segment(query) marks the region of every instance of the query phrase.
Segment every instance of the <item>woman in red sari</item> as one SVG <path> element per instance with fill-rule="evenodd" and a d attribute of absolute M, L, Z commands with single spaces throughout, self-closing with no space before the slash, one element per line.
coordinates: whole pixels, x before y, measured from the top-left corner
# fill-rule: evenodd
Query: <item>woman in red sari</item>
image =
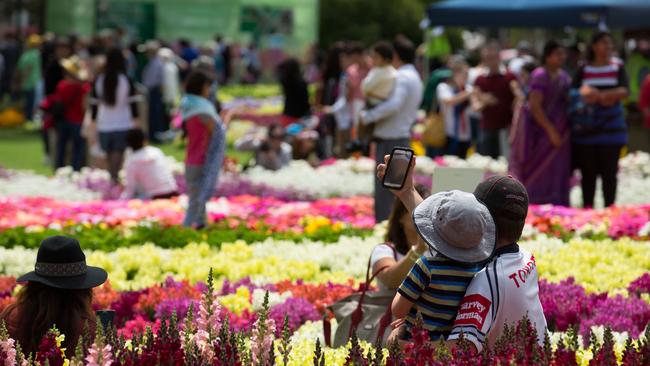
<path fill-rule="evenodd" d="M 565 50 L 558 42 L 550 41 L 544 46 L 543 59 L 543 66 L 533 72 L 530 79 L 528 100 L 521 115 L 521 120 L 516 121 L 509 170 L 515 176 L 524 184 L 528 192 L 531 203 L 544 204 L 548 203 L 558 205 L 569 206 L 569 198 L 571 169 L 570 128 L 567 113 L 569 100 L 568 96 L 571 81 L 569 76 L 562 68 L 566 58 Z"/>

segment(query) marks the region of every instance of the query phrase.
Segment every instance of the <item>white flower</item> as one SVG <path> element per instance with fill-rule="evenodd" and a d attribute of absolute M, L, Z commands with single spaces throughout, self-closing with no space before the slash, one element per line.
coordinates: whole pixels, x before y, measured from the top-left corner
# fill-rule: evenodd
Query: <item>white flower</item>
<path fill-rule="evenodd" d="M 20 197 L 46 197 L 71 201 L 88 201 L 100 199 L 101 195 L 98 193 L 83 189 L 78 188 L 75 184 L 71 184 L 69 180 L 60 178 L 58 175 L 51 178 L 28 171 L 16 171 L 8 178 L 0 180 L 0 197 L 7 197 L 11 198 Z"/>
<path fill-rule="evenodd" d="M 270 308 L 276 305 L 282 304 L 293 295 L 289 292 L 285 292 L 281 294 L 276 292 L 269 292 L 268 303 L 269 308 Z M 252 307 L 254 311 L 258 311 L 262 309 L 266 291 L 258 288 L 253 291 L 252 298 Z"/>

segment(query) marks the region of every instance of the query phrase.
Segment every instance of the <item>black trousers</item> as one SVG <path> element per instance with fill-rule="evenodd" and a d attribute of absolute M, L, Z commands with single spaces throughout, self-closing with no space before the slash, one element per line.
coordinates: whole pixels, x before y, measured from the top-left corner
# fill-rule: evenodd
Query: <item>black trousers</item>
<path fill-rule="evenodd" d="M 580 145 L 576 144 L 573 151 L 577 168 L 581 170 L 582 179 L 581 183 L 584 207 L 593 207 L 596 187 L 596 181 L 599 176 L 602 181 L 603 192 L 605 205 L 607 208 L 615 203 L 617 186 L 617 181 L 618 163 L 622 146 L 620 145 L 600 145 L 592 144 Z"/>

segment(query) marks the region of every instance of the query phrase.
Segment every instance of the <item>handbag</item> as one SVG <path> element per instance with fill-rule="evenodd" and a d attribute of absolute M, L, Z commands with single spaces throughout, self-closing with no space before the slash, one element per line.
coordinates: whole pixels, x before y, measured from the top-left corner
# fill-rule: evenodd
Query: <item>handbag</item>
<path fill-rule="evenodd" d="M 438 148 L 443 148 L 446 144 L 447 136 L 446 136 L 444 120 L 441 114 L 433 112 L 427 116 L 425 122 L 425 126 L 424 130 L 422 134 L 422 142 L 427 146 Z"/>
<path fill-rule="evenodd" d="M 390 334 L 388 330 L 392 321 L 391 305 L 395 294 L 394 290 L 369 291 L 370 285 L 377 275 L 386 270 L 388 266 L 381 268 L 371 276 L 371 263 L 369 258 L 366 276 L 366 281 L 361 287 L 360 291 L 344 298 L 327 307 L 334 315 L 338 323 L 338 327 L 335 333 L 333 343 L 331 341 L 331 329 L 329 320 L 325 320 L 324 330 L 325 334 L 325 342 L 328 347 L 341 347 L 346 345 L 354 333 L 358 339 L 375 344 L 385 345 Z M 397 261 L 397 255 L 394 247 L 389 244 L 393 252 L 394 257 Z"/>

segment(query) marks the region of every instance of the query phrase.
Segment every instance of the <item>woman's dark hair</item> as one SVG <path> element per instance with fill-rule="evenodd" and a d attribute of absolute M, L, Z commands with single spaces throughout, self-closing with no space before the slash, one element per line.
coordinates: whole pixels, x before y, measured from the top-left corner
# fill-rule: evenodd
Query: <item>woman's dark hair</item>
<path fill-rule="evenodd" d="M 325 56 L 325 60 L 323 68 L 321 73 L 323 82 L 327 82 L 327 80 L 332 79 L 339 80 L 342 70 L 340 61 L 340 57 L 344 47 L 344 44 L 341 42 L 337 42 L 330 46 Z"/>
<path fill-rule="evenodd" d="M 385 60 L 390 61 L 392 60 L 393 56 L 393 48 L 390 43 L 389 43 L 385 41 L 381 41 L 376 43 L 373 47 L 373 51 L 376 53 Z"/>
<path fill-rule="evenodd" d="M 18 293 L 16 302 L 5 309 L 1 318 L 6 320 L 9 315 L 17 316 L 15 334 L 11 334 L 20 344 L 24 353 L 28 354 L 37 352 L 40 341 L 47 331 L 55 325 L 60 332 L 65 335 L 65 340 L 62 345 L 71 353 L 67 355 L 73 355 L 79 337 L 83 334 L 85 325 L 83 319 L 94 319 L 92 307 L 92 289 L 76 290 L 70 290 L 58 289 L 34 282 L 29 282 Z M 87 325 L 92 328 L 94 324 Z"/>
<path fill-rule="evenodd" d="M 591 62 L 595 60 L 595 54 L 593 50 L 594 46 L 601 41 L 606 38 L 612 38 L 612 37 L 611 33 L 604 31 L 600 31 L 595 33 L 594 33 L 591 38 L 587 48 L 586 57 L 587 61 Z"/>
<path fill-rule="evenodd" d="M 541 62 L 545 65 L 546 63 L 547 58 L 551 55 L 557 50 L 564 47 L 563 46 L 563 45 L 558 42 L 554 40 L 550 40 L 544 45 Z"/>
<path fill-rule="evenodd" d="M 364 53 L 364 49 L 363 44 L 357 41 L 348 41 L 345 46 L 344 53 L 348 55 L 361 55 Z"/>
<path fill-rule="evenodd" d="M 408 243 L 405 230 L 400 220 L 404 214 L 408 213 L 404 205 L 399 199 L 395 199 L 391 213 L 389 217 L 387 232 L 385 237 L 385 241 L 394 245 L 398 253 L 402 254 L 406 254 L 409 250 L 411 246 L 417 243 Z M 430 190 L 425 186 L 417 184 L 415 187 L 417 192 L 424 198 L 428 197 L 430 194 Z"/>
<path fill-rule="evenodd" d="M 413 43 L 409 39 L 402 35 L 398 35 L 393 43 L 394 50 L 398 57 L 403 63 L 407 64 L 411 64 L 415 62 L 415 47 Z"/>
<path fill-rule="evenodd" d="M 135 128 L 128 131 L 127 130 L 126 139 L 127 146 L 131 148 L 134 151 L 140 150 L 144 146 L 145 136 L 143 131 L 139 128 Z"/>
<path fill-rule="evenodd" d="M 300 65 L 297 59 L 293 58 L 289 58 L 284 61 L 278 65 L 277 70 L 278 75 L 278 79 L 284 90 L 290 89 L 296 85 L 301 83 L 305 83 L 303 76 L 300 69 Z"/>
<path fill-rule="evenodd" d="M 527 62 L 522 66 L 522 70 L 528 73 L 528 74 L 532 74 L 534 71 L 538 66 L 535 62 Z"/>
<path fill-rule="evenodd" d="M 104 78 L 103 83 L 102 98 L 105 103 L 110 106 L 114 106 L 116 102 L 116 98 L 118 83 L 120 74 L 126 74 L 126 62 L 122 50 L 118 48 L 113 48 L 108 51 L 106 58 L 106 62 L 104 70 Z"/>
<path fill-rule="evenodd" d="M 208 74 L 202 71 L 198 70 L 193 70 L 187 77 L 185 81 L 185 93 L 194 95 L 201 96 L 206 85 L 211 85 L 212 80 Z"/>
<path fill-rule="evenodd" d="M 317 98 L 316 103 L 322 105 L 328 105 L 333 104 L 336 98 L 336 92 L 342 72 L 341 62 L 340 58 L 343 51 L 344 45 L 342 42 L 338 42 L 331 45 L 327 51 L 321 69 L 321 79 L 322 85 L 316 98 Z"/>

